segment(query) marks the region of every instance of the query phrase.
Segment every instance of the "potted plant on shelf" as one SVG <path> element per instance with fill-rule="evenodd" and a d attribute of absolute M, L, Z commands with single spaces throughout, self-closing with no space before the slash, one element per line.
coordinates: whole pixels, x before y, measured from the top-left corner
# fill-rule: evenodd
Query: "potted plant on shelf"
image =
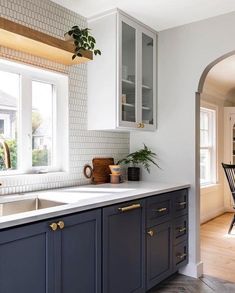
<path fill-rule="evenodd" d="M 123 159 L 117 162 L 117 164 L 121 164 L 130 165 L 128 168 L 128 180 L 131 181 L 139 181 L 140 179 L 140 168 L 137 166 L 142 165 L 150 174 L 150 165 L 153 164 L 159 168 L 160 168 L 158 164 L 155 161 L 157 157 L 157 155 L 153 152 L 144 144 L 144 148 L 141 149 L 128 155 Z"/>
<path fill-rule="evenodd" d="M 73 26 L 69 31 L 65 33 L 65 40 L 74 42 L 74 54 L 71 59 L 75 59 L 77 57 L 83 57 L 83 55 L 85 51 L 90 51 L 94 52 L 95 55 L 101 55 L 101 51 L 100 50 L 95 48 L 96 42 L 95 38 L 91 35 L 89 31 L 91 29 L 87 28 L 82 29 L 78 27 L 80 26 Z"/>

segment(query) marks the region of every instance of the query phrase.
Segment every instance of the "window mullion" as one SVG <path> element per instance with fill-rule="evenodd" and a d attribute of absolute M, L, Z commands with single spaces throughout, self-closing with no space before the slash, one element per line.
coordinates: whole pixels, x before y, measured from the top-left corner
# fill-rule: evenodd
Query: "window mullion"
<path fill-rule="evenodd" d="M 20 115 L 20 121 L 19 150 L 19 157 L 20 169 L 24 172 L 28 172 L 31 168 L 32 170 L 32 82 L 30 77 L 26 75 L 22 75 L 21 84 L 21 92 Z"/>

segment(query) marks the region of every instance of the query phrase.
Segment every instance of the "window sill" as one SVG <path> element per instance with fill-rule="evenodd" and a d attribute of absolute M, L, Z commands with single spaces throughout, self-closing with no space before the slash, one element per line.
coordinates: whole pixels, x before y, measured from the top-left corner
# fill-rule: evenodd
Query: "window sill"
<path fill-rule="evenodd" d="M 216 184 L 211 184 L 205 185 L 200 187 L 200 194 L 202 195 L 217 191 L 221 185 L 222 184 L 214 183 Z"/>

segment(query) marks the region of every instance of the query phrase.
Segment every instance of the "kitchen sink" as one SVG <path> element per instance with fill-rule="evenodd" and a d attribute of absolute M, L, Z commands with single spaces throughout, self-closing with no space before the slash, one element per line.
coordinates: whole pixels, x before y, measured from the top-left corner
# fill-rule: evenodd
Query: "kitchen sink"
<path fill-rule="evenodd" d="M 41 209 L 49 208 L 62 205 L 66 203 L 60 202 L 58 202 L 50 200 L 37 198 L 29 198 L 31 199 L 13 200 L 15 201 L 5 202 L 0 204 L 0 216 L 4 216 L 9 215 L 26 212 L 33 211 Z"/>

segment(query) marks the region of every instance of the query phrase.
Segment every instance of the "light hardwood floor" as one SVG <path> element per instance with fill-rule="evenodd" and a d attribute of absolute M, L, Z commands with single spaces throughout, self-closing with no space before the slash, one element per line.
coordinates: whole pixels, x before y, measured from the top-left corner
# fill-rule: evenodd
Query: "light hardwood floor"
<path fill-rule="evenodd" d="M 215 277 L 235 283 L 235 226 L 230 236 L 227 232 L 233 215 L 232 213 L 226 213 L 202 225 L 201 226 L 201 257 L 203 262 L 204 274 Z"/>

